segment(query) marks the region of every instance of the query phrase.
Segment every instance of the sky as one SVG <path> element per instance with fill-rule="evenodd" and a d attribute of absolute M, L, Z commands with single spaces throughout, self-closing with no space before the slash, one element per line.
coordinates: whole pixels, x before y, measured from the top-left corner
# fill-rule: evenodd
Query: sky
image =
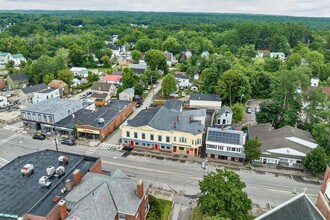
<path fill-rule="evenodd" d="M 51 10 L 104 10 L 111 11 L 115 10 L 130 11 L 160 11 L 183 12 L 207 12 L 230 13 L 262 14 L 277 15 L 301 16 L 316 17 L 330 17 L 330 0 L 0 0 L 0 10 L 32 9 Z"/>

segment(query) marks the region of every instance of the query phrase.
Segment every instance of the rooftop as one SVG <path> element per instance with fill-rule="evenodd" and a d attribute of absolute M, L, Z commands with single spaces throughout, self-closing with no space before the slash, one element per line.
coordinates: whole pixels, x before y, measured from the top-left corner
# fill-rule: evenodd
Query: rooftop
<path fill-rule="evenodd" d="M 81 67 L 73 67 L 69 70 L 72 71 L 87 71 L 87 68 Z"/>
<path fill-rule="evenodd" d="M 64 81 L 60 80 L 51 80 L 53 81 L 49 82 L 48 86 L 56 88 L 60 88 L 62 86 L 67 86 L 67 85 Z"/>
<path fill-rule="evenodd" d="M 77 107 L 76 109 L 77 111 L 81 109 L 83 105 L 83 102 L 77 100 L 61 99 L 48 99 L 41 102 L 33 104 L 24 109 L 23 111 L 39 112 L 40 113 L 54 114 L 59 111 L 60 111 L 64 108 L 68 108 Z"/>
<path fill-rule="evenodd" d="M 183 101 L 175 99 L 168 99 L 170 100 L 166 100 L 164 104 L 165 107 L 169 109 L 174 110 L 180 111 L 182 107 Z"/>
<path fill-rule="evenodd" d="M 216 128 L 211 128 L 210 126 L 207 130 L 206 141 L 207 142 L 221 143 L 237 145 L 243 145 L 244 143 L 244 135 L 243 131 L 229 130 L 224 130 Z"/>
<path fill-rule="evenodd" d="M 35 91 L 38 93 L 45 93 L 43 94 L 48 93 L 49 93 L 53 91 L 58 90 L 58 88 L 47 88 L 47 89 L 39 91 Z"/>
<path fill-rule="evenodd" d="M 110 74 L 113 75 L 123 76 L 122 75 L 122 71 L 114 71 Z"/>
<path fill-rule="evenodd" d="M 176 73 L 172 74 L 175 78 L 185 79 L 189 79 L 190 78 L 189 75 L 179 74 L 174 74 Z"/>
<path fill-rule="evenodd" d="M 88 173 L 83 177 L 79 185 L 72 190 L 66 197 L 67 202 L 69 207 L 73 207 L 67 219 L 70 220 L 77 219 L 74 217 L 82 217 L 82 219 L 101 219 L 99 220 L 113 219 L 118 212 L 135 216 L 142 201 L 137 195 L 137 181 L 130 178 L 120 170 L 115 170 L 110 176 L 102 174 Z M 144 189 L 144 196 L 149 187 L 149 184 L 144 183 L 143 187 Z"/>
<path fill-rule="evenodd" d="M 112 83 L 100 82 L 94 82 L 91 88 L 91 90 L 99 91 L 103 91 L 108 92 L 110 89 L 112 85 Z"/>
<path fill-rule="evenodd" d="M 80 121 L 78 121 L 77 125 L 87 125 L 96 128 L 103 129 L 116 118 L 118 114 L 122 112 L 128 105 L 131 102 L 127 101 L 119 100 L 115 99 L 111 99 L 110 104 L 102 107 L 100 109 L 93 113 L 88 114 Z M 99 118 L 104 118 L 104 123 L 98 123 L 98 119 L 101 119 Z"/>
<path fill-rule="evenodd" d="M 232 110 L 227 106 L 225 105 L 219 110 L 218 115 L 219 116 L 220 116 L 226 112 L 232 113 Z"/>
<path fill-rule="evenodd" d="M 28 76 L 24 73 L 19 73 L 21 74 L 12 74 L 7 77 L 10 77 L 13 81 L 17 81 L 28 80 Z"/>
<path fill-rule="evenodd" d="M 72 180 L 72 172 L 76 169 L 80 169 L 82 177 L 84 176 L 92 166 L 98 158 L 94 157 L 88 157 L 80 155 L 50 150 L 45 150 L 18 157 L 0 169 L 0 192 L 2 199 L 0 201 L 0 218 L 6 214 L 10 215 L 15 219 L 22 216 L 27 213 L 30 213 L 41 216 L 46 216 L 49 212 L 56 204 L 52 199 L 56 196 L 64 197 L 67 193 L 61 193 L 61 189 L 65 186 L 65 180 L 69 178 Z M 69 159 L 69 163 L 63 167 L 65 167 L 65 174 L 61 177 L 50 177 L 51 186 L 48 188 L 41 187 L 38 183 L 39 178 L 46 175 L 46 168 L 50 166 L 59 167 L 58 156 L 67 156 Z M 27 164 L 32 164 L 34 167 L 34 173 L 29 177 L 21 175 L 20 168 Z"/>
<path fill-rule="evenodd" d="M 105 75 L 103 78 L 104 81 L 116 81 L 114 82 L 120 81 L 121 77 L 122 76 L 116 75 Z"/>
<path fill-rule="evenodd" d="M 25 57 L 21 54 L 14 54 L 11 56 L 15 59 L 23 58 Z"/>
<path fill-rule="evenodd" d="M 75 123 L 80 123 L 82 121 L 94 111 L 86 109 L 82 109 L 74 113 L 74 117 L 71 115 L 68 116 L 55 124 L 55 126 L 63 127 L 67 128 L 71 128 L 73 129 L 75 125 Z"/>
<path fill-rule="evenodd" d="M 144 63 L 141 63 L 137 64 L 129 64 L 128 68 L 129 67 L 131 69 L 143 69 L 143 70 L 147 68 L 147 65 Z"/>
<path fill-rule="evenodd" d="M 47 89 L 47 87 L 44 83 L 40 83 L 42 84 L 39 84 L 27 87 L 21 89 L 24 94 L 28 94 L 31 93 L 41 90 Z"/>
<path fill-rule="evenodd" d="M 323 216 L 306 194 L 302 193 L 278 206 L 262 215 L 256 218 L 256 220 L 273 220 L 288 219 L 311 220 L 326 220 Z"/>
<path fill-rule="evenodd" d="M 133 94 L 134 94 L 134 88 L 128 88 L 124 90 L 120 93 Z"/>
<path fill-rule="evenodd" d="M 192 93 L 190 96 L 190 100 L 196 100 L 211 101 L 221 101 L 221 99 L 218 95 L 214 94 L 206 94 L 196 93 Z"/>

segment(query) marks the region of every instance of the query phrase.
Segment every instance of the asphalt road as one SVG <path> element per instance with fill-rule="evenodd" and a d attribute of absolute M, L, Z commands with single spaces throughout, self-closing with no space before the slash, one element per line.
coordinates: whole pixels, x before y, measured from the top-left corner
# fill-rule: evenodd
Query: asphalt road
<path fill-rule="evenodd" d="M 194 163 L 185 163 L 174 161 L 129 155 L 128 157 L 122 157 L 123 153 L 95 147 L 75 146 L 72 147 L 63 145 L 59 145 L 59 150 L 80 154 L 100 156 L 103 162 L 103 169 L 111 171 L 115 169 L 120 169 L 136 180 L 141 179 L 152 184 L 157 187 L 172 190 L 186 196 L 191 202 L 195 201 L 196 196 L 199 192 L 198 181 L 202 179 L 203 175 L 215 170 L 215 166 L 209 166 L 208 170 L 202 170 L 200 164 Z M 278 205 L 295 196 L 292 192 L 295 190 L 298 194 L 305 190 L 312 200 L 316 202 L 316 196 L 320 188 L 319 185 L 298 181 L 290 176 L 280 176 L 272 174 L 263 174 L 245 170 L 235 170 L 246 184 L 246 191 L 254 203 L 266 208 L 269 204 L 273 207 Z M 55 149 L 54 143 L 50 140 L 41 141 L 34 140 L 30 137 L 20 135 L 11 130 L 0 128 L 0 167 L 8 161 L 12 160 L 18 156 L 45 149 Z"/>

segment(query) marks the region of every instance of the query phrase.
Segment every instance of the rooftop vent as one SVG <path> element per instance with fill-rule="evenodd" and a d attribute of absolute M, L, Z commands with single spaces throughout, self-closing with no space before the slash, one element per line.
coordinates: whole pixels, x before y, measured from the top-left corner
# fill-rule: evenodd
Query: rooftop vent
<path fill-rule="evenodd" d="M 103 124 L 105 122 L 104 118 L 100 118 L 96 121 L 100 124 Z"/>
<path fill-rule="evenodd" d="M 65 170 L 64 166 L 59 166 L 56 170 L 56 172 L 55 177 L 59 177 L 58 178 L 64 175 L 65 174 Z"/>
<path fill-rule="evenodd" d="M 63 165 L 67 165 L 68 164 L 69 158 L 66 156 L 61 156 L 59 157 L 58 158 L 59 164 L 63 166 Z"/>
<path fill-rule="evenodd" d="M 31 164 L 27 164 L 25 165 L 21 168 L 21 172 L 23 176 L 27 176 L 28 177 L 34 173 L 34 166 Z"/>
<path fill-rule="evenodd" d="M 41 187 L 45 187 L 48 188 L 51 184 L 50 180 L 49 182 L 49 177 L 47 176 L 42 176 L 39 180 L 39 185 L 40 183 Z"/>
<path fill-rule="evenodd" d="M 50 166 L 46 168 L 46 172 L 47 176 L 51 177 L 52 176 L 55 174 L 55 166 Z"/>

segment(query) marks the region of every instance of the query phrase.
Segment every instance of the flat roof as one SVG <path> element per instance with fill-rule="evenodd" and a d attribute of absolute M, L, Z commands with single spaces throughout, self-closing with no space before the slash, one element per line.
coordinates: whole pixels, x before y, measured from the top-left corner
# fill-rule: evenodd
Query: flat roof
<path fill-rule="evenodd" d="M 74 113 L 74 119 L 72 115 L 70 115 L 56 123 L 55 126 L 58 127 L 72 128 L 72 130 L 75 126 L 75 123 L 79 123 L 84 120 L 84 118 L 91 114 L 94 111 L 87 109 L 82 109 Z"/>
<path fill-rule="evenodd" d="M 37 112 L 40 113 L 53 114 L 63 109 L 70 108 L 74 106 L 78 107 L 76 110 L 82 109 L 81 108 L 83 102 L 78 100 L 66 99 L 48 99 L 34 104 L 33 104 L 22 110 L 23 111 Z"/>
<path fill-rule="evenodd" d="M 115 119 L 119 113 L 120 113 L 128 106 L 130 102 L 128 101 L 113 99 L 112 98 L 109 105 L 105 105 L 95 112 L 92 112 L 88 115 L 82 119 L 82 121 L 77 123 L 77 126 L 90 126 L 96 128 L 103 129 Z M 104 123 L 98 123 L 98 119 L 101 119 L 99 118 L 104 118 Z"/>
<path fill-rule="evenodd" d="M 72 172 L 76 169 L 80 169 L 82 178 L 99 158 L 95 157 L 89 157 L 81 155 L 51 150 L 44 150 L 18 157 L 0 169 L 0 194 L 2 198 L 0 201 L 0 220 L 5 214 L 12 215 L 12 218 L 22 217 L 24 214 L 29 213 L 40 216 L 45 216 L 55 207 L 57 203 L 53 202 L 53 197 L 58 196 L 64 198 L 67 193 L 61 193 L 61 189 L 65 186 L 65 182 L 68 178 L 72 180 Z M 69 160 L 68 164 L 64 166 L 65 168 L 65 175 L 59 178 L 55 177 L 50 178 L 51 186 L 48 188 L 42 188 L 38 183 L 39 178 L 46 175 L 46 168 L 49 166 L 55 166 L 56 169 L 59 165 L 58 158 L 60 156 L 67 156 Z M 27 164 L 32 164 L 34 167 L 34 172 L 30 177 L 22 176 L 20 169 Z"/>
<path fill-rule="evenodd" d="M 190 96 L 190 100 L 194 100 L 209 101 L 221 101 L 221 99 L 218 95 L 214 94 L 206 94 L 196 93 L 192 93 Z"/>

